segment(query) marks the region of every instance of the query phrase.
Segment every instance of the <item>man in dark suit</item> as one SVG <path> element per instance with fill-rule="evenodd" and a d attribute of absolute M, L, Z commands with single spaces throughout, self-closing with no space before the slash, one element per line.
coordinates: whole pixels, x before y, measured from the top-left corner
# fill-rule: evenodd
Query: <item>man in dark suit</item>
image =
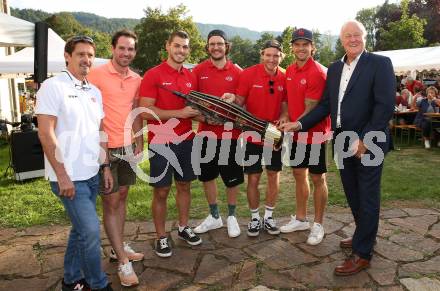
<path fill-rule="evenodd" d="M 330 66 L 327 75 L 326 86 L 320 103 L 308 114 L 297 121 L 284 124 L 280 128 L 285 131 L 306 131 L 318 122 L 330 114 L 334 133 L 334 152 L 347 200 L 355 220 L 356 227 L 353 237 L 341 241 L 341 247 L 352 248 L 352 256 L 346 259 L 343 264 L 335 268 L 335 274 L 343 276 L 354 274 L 368 267 L 371 259 L 379 222 L 380 200 L 380 185 L 384 156 L 389 149 L 390 138 L 388 124 L 393 115 L 396 83 L 391 62 L 389 58 L 369 53 L 365 50 L 366 34 L 364 26 L 359 21 L 348 21 L 341 28 L 340 39 L 346 53 L 344 57 Z"/>

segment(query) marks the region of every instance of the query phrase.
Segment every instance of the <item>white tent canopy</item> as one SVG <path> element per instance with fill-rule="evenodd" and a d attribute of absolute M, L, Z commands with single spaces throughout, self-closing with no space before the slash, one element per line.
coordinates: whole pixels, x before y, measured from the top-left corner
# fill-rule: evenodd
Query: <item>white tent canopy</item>
<path fill-rule="evenodd" d="M 375 52 L 373 53 L 389 57 L 393 64 L 395 74 L 405 74 L 409 72 L 421 71 L 440 70 L 440 45 L 435 47 L 431 47 L 408 49 L 395 50 Z"/>
<path fill-rule="evenodd" d="M 14 44 L 20 43 L 20 45 L 33 46 L 34 29 L 34 24 L 2 13 L 0 15 L 0 46 L 5 43 L 8 43 L 10 47 Z M 12 78 L 16 76 L 33 74 L 34 68 L 34 47 L 27 47 L 11 55 L 5 56 L 0 56 L 0 78 Z M 64 49 L 65 41 L 51 29 L 48 30 L 48 64 L 47 73 L 58 73 L 65 69 Z M 109 60 L 96 58 L 94 64 L 94 66 L 106 63 Z M 13 26 L 17 27 L 14 29 L 11 27 Z M 28 30 L 30 26 L 32 30 Z M 16 34 L 16 36 L 10 34 Z"/>
<path fill-rule="evenodd" d="M 33 23 L 17 18 L 11 16 L 7 14 L 0 12 L 0 46 L 34 46 L 34 35 L 35 27 Z"/>
<path fill-rule="evenodd" d="M 33 46 L 28 48 L 25 48 L 9 56 L 0 57 L 0 77 L 11 77 L 11 75 L 28 74 L 33 74 L 34 66 L 34 50 Z M 64 48 L 66 42 L 52 30 L 49 28 L 48 37 L 48 67 L 47 69 L 48 73 L 58 73 L 65 69 Z M 107 62 L 109 60 L 96 58 L 94 64 L 96 66 Z"/>

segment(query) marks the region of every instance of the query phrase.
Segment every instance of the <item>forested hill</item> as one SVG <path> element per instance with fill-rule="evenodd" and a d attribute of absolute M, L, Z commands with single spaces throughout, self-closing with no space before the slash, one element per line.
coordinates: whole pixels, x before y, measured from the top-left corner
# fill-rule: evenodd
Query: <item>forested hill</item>
<path fill-rule="evenodd" d="M 140 19 L 128 18 L 106 18 L 92 13 L 80 12 L 70 12 L 79 23 L 92 29 L 110 34 L 122 28 L 127 28 L 132 29 L 139 23 Z M 232 26 L 221 24 L 210 24 L 196 23 L 197 26 L 203 38 L 205 38 L 209 32 L 214 29 L 222 29 L 227 33 L 229 37 L 239 36 L 243 39 L 248 39 L 254 42 L 261 37 L 262 32 L 255 31 L 245 28 Z M 32 22 L 42 21 L 51 16 L 52 14 L 41 10 L 27 9 L 21 9 L 11 8 L 11 14 L 16 17 Z M 276 36 L 281 34 L 281 32 L 270 31 L 272 34 Z"/>

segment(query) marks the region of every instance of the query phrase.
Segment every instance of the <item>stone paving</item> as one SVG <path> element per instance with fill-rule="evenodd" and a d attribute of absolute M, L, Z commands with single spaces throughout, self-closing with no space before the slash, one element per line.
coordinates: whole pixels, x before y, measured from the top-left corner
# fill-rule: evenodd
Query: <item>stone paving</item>
<path fill-rule="evenodd" d="M 333 210 L 326 215 L 325 223 L 326 237 L 320 245 L 311 247 L 305 244 L 308 231 L 272 236 L 262 232 L 259 237 L 249 238 L 246 234 L 246 220 L 240 219 L 242 234 L 237 238 L 229 239 L 225 228 L 202 235 L 203 244 L 192 248 L 177 238 L 175 222 L 168 222 L 167 227 L 174 245 L 172 258 L 159 258 L 153 253 L 154 228 L 151 222 L 127 222 L 125 232 L 125 241 L 131 241 L 132 248 L 145 252 L 145 260 L 134 263 L 135 272 L 139 275 L 140 283 L 136 288 L 121 288 L 116 272 L 117 264 L 108 261 L 109 242 L 102 231 L 102 262 L 115 290 L 183 290 L 187 291 L 206 290 L 379 290 L 387 291 L 411 290 L 440 290 L 440 209 L 393 208 L 382 210 L 378 238 L 371 268 L 349 277 L 335 277 L 332 269 L 350 253 L 339 248 L 339 241 L 353 233 L 354 227 L 350 213 L 346 210 Z M 63 257 L 69 226 L 44 226 L 24 229 L 0 229 L 0 290 L 59 290 L 63 273 Z M 277 220 L 279 225 L 288 221 L 288 217 Z M 199 222 L 194 220 L 192 226 Z"/>

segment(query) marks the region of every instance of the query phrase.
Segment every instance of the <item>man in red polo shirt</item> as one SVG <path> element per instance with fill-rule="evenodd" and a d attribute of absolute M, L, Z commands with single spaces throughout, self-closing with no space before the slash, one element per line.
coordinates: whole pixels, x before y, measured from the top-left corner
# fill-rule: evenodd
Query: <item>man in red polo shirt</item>
<path fill-rule="evenodd" d="M 281 151 L 274 151 L 272 145 L 266 145 L 261 142 L 261 137 L 255 132 L 251 132 L 248 136 L 246 144 L 244 166 L 244 171 L 248 176 L 247 196 L 251 214 L 251 220 L 248 225 L 247 236 L 258 236 L 261 229 L 264 228 L 269 234 L 276 235 L 280 232 L 273 217 L 273 213 L 279 189 L 279 174 L 282 168 L 281 157 Z M 278 41 L 274 40 L 270 40 L 265 43 L 262 49 L 261 54 L 262 63 L 248 68 L 243 71 L 241 75 L 235 101 L 238 105 L 244 105 L 250 113 L 259 118 L 276 124 L 280 119 L 281 111 L 285 112 L 283 122 L 287 120 L 287 109 L 285 91 L 285 74 L 280 70 L 279 65 L 283 58 L 282 47 Z M 263 171 L 262 164 L 262 159 L 266 166 L 268 183 L 267 183 L 265 212 L 263 221 L 261 221 L 259 211 L 260 194 L 258 189 L 258 185 Z"/>
<path fill-rule="evenodd" d="M 237 139 L 240 134 L 239 130 L 230 128 L 226 130 L 224 124 L 217 124 L 205 120 L 205 122 L 200 122 L 196 141 L 201 144 L 200 174 L 198 178 L 203 182 L 205 193 L 210 209 L 210 213 L 206 219 L 198 226 L 194 230 L 195 233 L 204 233 L 210 230 L 219 228 L 223 226 L 222 218 L 220 217 L 217 202 L 217 197 L 218 193 L 217 189 L 216 178 L 220 175 L 226 187 L 226 193 L 228 205 L 228 209 L 227 228 L 229 237 L 236 237 L 240 235 L 240 228 L 235 215 L 237 196 L 239 190 L 238 186 L 244 182 L 243 167 L 237 163 L 235 157 L 237 145 Z M 242 69 L 235 65 L 227 58 L 230 48 L 230 44 L 224 31 L 220 30 L 213 30 L 208 35 L 206 49 L 210 58 L 196 66 L 193 71 L 197 78 L 198 86 L 199 91 L 205 93 L 215 96 L 226 98 L 231 94 L 235 94 L 240 74 Z M 209 158 L 209 162 L 204 160 Z"/>
<path fill-rule="evenodd" d="M 191 245 L 198 245 L 203 241 L 196 235 L 188 225 L 189 211 L 191 198 L 190 193 L 190 182 L 196 179 L 191 163 L 191 155 L 194 133 L 192 129 L 192 118 L 200 114 L 197 110 L 185 105 L 185 100 L 172 94 L 169 90 L 175 90 L 187 94 L 198 87 L 196 79 L 192 73 L 182 66 L 190 51 L 188 34 L 183 31 L 176 31 L 171 34 L 166 44 L 168 56 L 167 60 L 146 72 L 140 86 L 140 105 L 146 108 L 149 112 L 143 113 L 142 117 L 148 120 L 148 130 L 150 173 L 150 184 L 153 188 L 152 213 L 157 235 L 157 240 L 155 246 L 155 253 L 161 257 L 168 257 L 172 255 L 172 251 L 166 235 L 165 228 L 167 205 L 167 199 L 174 176 L 176 191 L 176 202 L 179 213 L 178 237 Z"/>
<path fill-rule="evenodd" d="M 290 163 L 296 183 L 296 214 L 289 223 L 280 227 L 281 232 L 286 233 L 310 229 L 310 225 L 307 219 L 307 202 L 310 192 L 310 188 L 308 180 L 309 172 L 314 188 L 313 195 L 314 199 L 315 217 L 307 242 L 310 246 L 320 244 L 324 236 L 324 230 L 322 225 L 324 212 L 326 206 L 328 193 L 326 181 L 326 141 L 330 128 L 330 121 L 328 116 L 306 133 L 294 134 L 290 158 Z M 295 56 L 295 63 L 288 67 L 286 71 L 286 79 L 287 97 L 289 117 L 291 121 L 295 121 L 305 115 L 317 105 L 322 95 L 325 86 L 326 74 L 325 69 L 317 62 L 313 60 L 313 55 L 316 49 L 313 42 L 313 35 L 311 31 L 301 28 L 293 32 L 292 39 L 292 51 Z"/>

